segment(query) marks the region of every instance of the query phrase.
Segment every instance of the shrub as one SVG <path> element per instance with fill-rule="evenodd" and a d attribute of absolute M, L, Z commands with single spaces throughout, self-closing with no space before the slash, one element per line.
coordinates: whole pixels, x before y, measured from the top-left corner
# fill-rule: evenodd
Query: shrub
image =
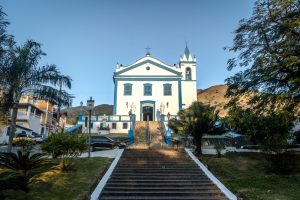
<path fill-rule="evenodd" d="M 29 138 L 13 138 L 13 144 L 18 147 L 22 147 L 21 148 L 23 152 L 28 152 L 32 150 L 33 146 L 35 143 L 35 141 Z"/>
<path fill-rule="evenodd" d="M 86 150 L 87 148 L 86 139 L 85 137 L 74 134 L 67 134 L 61 131 L 61 132 L 56 133 L 51 135 L 41 146 L 42 150 L 52 155 L 53 158 L 62 157 L 60 158 L 71 157 L 76 157 Z"/>
<path fill-rule="evenodd" d="M 62 131 L 51 135 L 41 146 L 42 150 L 47 152 L 52 155 L 53 158 L 61 158 L 59 169 L 62 171 L 69 171 L 74 167 L 72 158 L 79 156 L 79 155 L 87 149 L 86 139 L 85 137 L 74 134 L 67 134 Z"/>
<path fill-rule="evenodd" d="M 2 191 L 9 189 L 16 190 L 24 190 L 22 191 L 27 192 L 29 191 L 28 184 L 29 179 L 25 176 L 19 173 L 9 170 L 1 172 L 0 173 L 0 199 L 5 199 L 4 194 L 3 196 Z"/>
<path fill-rule="evenodd" d="M 36 169 L 39 169 L 45 166 L 50 166 L 52 163 L 50 159 L 45 158 L 45 154 L 39 153 L 37 153 L 30 155 L 30 152 L 25 152 L 25 153 L 19 150 L 17 153 L 13 153 L 1 152 L 0 155 L 0 167 L 1 167 L 13 170 L 25 176 L 30 177 L 29 172 Z"/>

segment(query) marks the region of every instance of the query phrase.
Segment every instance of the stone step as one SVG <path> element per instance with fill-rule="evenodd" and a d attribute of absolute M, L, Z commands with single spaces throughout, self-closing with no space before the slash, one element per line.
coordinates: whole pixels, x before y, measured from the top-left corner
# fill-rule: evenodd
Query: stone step
<path fill-rule="evenodd" d="M 166 185 L 164 181 L 163 183 L 157 182 L 137 182 L 133 181 L 129 182 L 112 182 L 112 181 L 106 184 L 107 187 L 113 187 L 111 186 L 117 187 L 127 185 L 125 186 L 136 187 L 143 187 L 147 186 L 152 187 L 159 187 L 157 188 L 163 187 L 167 187 L 165 186 L 172 187 L 178 187 L 182 188 L 191 187 L 208 187 L 215 186 L 214 184 L 208 181 L 206 182 L 202 181 L 194 182 L 184 182 L 184 185 L 183 182 L 171 182 Z"/>
<path fill-rule="evenodd" d="M 128 187 L 124 186 L 117 187 L 115 186 L 107 186 L 105 189 L 105 191 L 144 191 L 148 192 L 153 191 L 155 192 L 160 191 L 166 191 L 164 190 L 171 191 L 181 192 L 184 191 L 205 191 L 214 192 L 218 192 L 218 190 L 216 187 L 208 186 L 194 187 L 196 186 L 184 187 L 173 187 L 167 186 L 161 187 L 145 186 L 141 187 L 133 186 Z"/>
<path fill-rule="evenodd" d="M 142 179 L 132 180 L 132 179 L 128 177 L 127 179 L 120 179 L 122 180 L 116 179 L 109 179 L 111 180 L 107 183 L 125 183 L 130 184 L 134 183 L 139 184 L 153 184 L 162 183 L 167 184 L 171 183 L 182 184 L 188 183 L 186 184 L 194 184 L 192 183 L 199 184 L 207 184 L 212 182 L 208 179 L 204 179 L 188 180 L 182 180 L 178 179 L 176 180 L 172 180 L 160 179 L 162 180 L 154 179 Z"/>
<path fill-rule="evenodd" d="M 186 173 L 177 173 L 179 174 L 173 173 L 168 173 L 162 172 L 164 173 L 114 173 L 110 176 L 113 177 L 128 177 L 128 176 L 132 178 L 136 177 L 140 178 L 139 177 L 151 178 L 149 177 L 159 177 L 164 176 L 166 178 L 194 178 L 199 178 L 206 177 L 206 175 L 205 174 L 201 174 L 195 173 L 196 174 Z"/>
<path fill-rule="evenodd" d="M 150 196 L 158 194 L 158 195 L 163 196 L 167 196 L 171 195 L 176 196 L 188 196 L 192 195 L 193 196 L 197 195 L 202 196 L 219 196 L 219 193 L 217 193 L 209 191 L 169 191 L 129 191 L 116 191 L 110 192 L 112 191 L 107 191 L 104 189 L 102 193 L 102 195 L 116 196 L 120 195 L 125 196 Z"/>
<path fill-rule="evenodd" d="M 146 173 L 144 174 L 153 173 L 169 173 L 167 174 L 173 173 L 177 174 L 178 173 L 188 174 L 193 173 L 200 174 L 204 174 L 204 173 L 198 170 L 194 169 L 189 170 L 185 168 L 181 169 L 175 168 L 177 169 L 167 168 L 157 168 L 153 169 L 153 167 L 151 170 L 147 169 L 140 169 L 134 168 L 136 169 L 130 169 L 118 168 L 114 170 L 114 173 L 134 173 L 141 174 Z"/>
<path fill-rule="evenodd" d="M 102 199 L 119 200 L 131 199 L 152 200 L 150 199 L 162 200 L 166 199 L 179 200 L 185 199 L 189 200 L 193 199 L 208 200 L 222 200 L 226 198 L 220 191 L 197 165 L 197 164 L 188 157 L 184 152 L 180 152 L 168 150 L 128 150 L 126 149 L 109 179 L 99 198 Z"/>
<path fill-rule="evenodd" d="M 152 195 L 150 196 L 145 197 L 139 196 L 103 196 L 102 195 L 101 200 L 219 200 L 226 199 L 221 197 L 207 196 L 175 196 L 171 195 L 167 196 L 158 196 Z"/>

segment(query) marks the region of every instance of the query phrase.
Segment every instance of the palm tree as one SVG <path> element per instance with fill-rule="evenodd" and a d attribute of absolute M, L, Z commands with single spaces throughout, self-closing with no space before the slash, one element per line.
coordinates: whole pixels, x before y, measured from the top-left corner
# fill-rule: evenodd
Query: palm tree
<path fill-rule="evenodd" d="M 4 93 L 6 106 L 11 109 L 11 120 L 10 124 L 11 130 L 9 137 L 8 152 L 11 152 L 12 142 L 16 129 L 16 121 L 19 102 L 22 95 L 30 94 L 39 99 L 46 99 L 56 105 L 58 104 L 66 106 L 71 105 L 72 96 L 65 91 L 56 88 L 60 83 L 68 88 L 71 88 L 71 78 L 68 76 L 62 75 L 55 65 L 38 66 L 38 63 L 42 56 L 47 55 L 41 50 L 41 46 L 39 43 L 29 40 L 22 46 L 15 46 L 9 50 L 9 60 L 4 64 L 0 64 L 0 72 L 1 78 L 0 83 L 0 87 Z"/>
<path fill-rule="evenodd" d="M 213 133 L 215 129 L 215 126 L 214 126 L 216 118 L 215 108 L 208 105 L 204 105 L 203 103 L 199 102 L 194 102 L 188 109 L 180 111 L 178 114 L 179 118 L 179 120 L 175 121 L 171 121 L 170 126 L 171 129 L 176 129 L 177 132 L 183 134 L 188 134 L 192 135 L 196 146 L 196 154 L 201 154 L 202 150 L 201 152 L 202 135 L 206 133 Z"/>
<path fill-rule="evenodd" d="M 2 191 L 10 189 L 17 190 L 22 190 L 26 192 L 28 192 L 29 188 L 28 187 L 28 183 L 29 179 L 25 176 L 17 172 L 9 170 L 5 171 L 4 170 L 0 172 L 0 197 L 2 199 L 4 199 L 4 195 L 2 194 L 1 193 Z"/>
<path fill-rule="evenodd" d="M 20 150 L 16 153 L 12 153 L 2 152 L 0 154 L 0 167 L 6 168 L 17 172 L 23 175 L 28 177 L 29 176 L 28 172 L 32 171 L 30 170 L 38 169 L 45 166 L 50 166 L 52 163 L 52 161 L 44 156 L 47 154 L 40 153 L 36 153 L 31 155 L 29 151 L 24 153 Z"/>

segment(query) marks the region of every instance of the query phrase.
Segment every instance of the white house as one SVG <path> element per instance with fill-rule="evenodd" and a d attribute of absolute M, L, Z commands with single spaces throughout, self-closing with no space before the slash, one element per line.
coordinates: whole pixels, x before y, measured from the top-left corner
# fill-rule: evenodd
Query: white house
<path fill-rule="evenodd" d="M 145 121 L 148 119 L 151 121 L 156 121 L 160 120 L 160 115 L 166 115 L 170 112 L 170 115 L 175 115 L 182 109 L 186 108 L 192 104 L 192 102 L 197 101 L 196 67 L 196 59 L 193 58 L 187 46 L 186 46 L 184 54 L 180 57 L 178 65 L 169 65 L 151 56 L 149 52 L 143 57 L 131 64 L 126 66 L 121 65 L 117 65 L 116 71 L 113 77 L 115 86 L 114 89 L 114 115 L 128 115 L 130 109 L 136 116 L 136 121 Z"/>
<path fill-rule="evenodd" d="M 113 76 L 114 84 L 114 108 L 112 116 L 103 116 L 93 115 L 91 118 L 92 133 L 98 132 L 99 127 L 109 126 L 110 130 L 110 133 L 127 133 L 130 126 L 129 112 L 135 115 L 135 120 L 138 121 L 154 121 L 165 120 L 168 113 L 173 117 L 175 117 L 179 111 L 188 107 L 195 101 L 197 101 L 196 68 L 196 58 L 193 58 L 187 46 L 186 47 L 184 53 L 179 59 L 179 63 L 175 65 L 169 65 L 151 56 L 149 52 L 143 57 L 131 64 L 126 66 L 118 64 Z M 78 124 L 83 124 L 82 129 L 83 132 L 88 132 L 88 127 L 86 122 L 88 116 L 84 115 L 79 116 Z"/>

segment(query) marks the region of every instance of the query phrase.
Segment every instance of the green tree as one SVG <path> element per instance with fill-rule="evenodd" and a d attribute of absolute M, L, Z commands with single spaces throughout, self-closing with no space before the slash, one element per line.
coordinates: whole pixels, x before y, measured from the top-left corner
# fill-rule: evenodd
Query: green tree
<path fill-rule="evenodd" d="M 61 91 L 54 86 L 58 86 L 61 83 L 71 89 L 71 78 L 61 74 L 55 65 L 37 66 L 41 57 L 47 55 L 41 50 L 41 46 L 39 43 L 29 40 L 24 45 L 19 47 L 15 46 L 10 50 L 9 62 L 5 65 L 0 65 L 0 69 L 1 79 L 0 86 L 5 93 L 6 102 L 12 110 L 10 127 L 11 125 L 11 132 L 9 138 L 8 152 L 11 151 L 13 137 L 16 130 L 16 123 L 19 101 L 22 95 L 30 94 L 39 99 L 46 99 L 57 106 L 57 104 L 70 106 L 71 102 L 72 96 L 65 91 Z"/>
<path fill-rule="evenodd" d="M 12 35 L 8 34 L 7 29 L 9 23 L 6 18 L 6 14 L 3 11 L 2 7 L 0 5 L 0 66 L 6 65 L 9 60 L 9 51 L 14 44 L 14 39 Z M 0 98 L 0 129 L 2 129 L 2 125 L 7 124 L 7 115 L 9 108 L 8 104 L 9 100 L 5 98 L 5 94 L 1 87 L 0 88 L 0 97 L 2 96 L 2 98 Z M 3 75 L 0 70 L 0 77 L 3 77 Z M 0 82 L 1 84 L 1 79 Z"/>
<path fill-rule="evenodd" d="M 228 70 L 238 66 L 246 68 L 245 70 L 234 75 L 226 80 L 228 87 L 227 96 L 233 97 L 232 104 L 236 103 L 240 96 L 249 94 L 249 104 L 255 109 L 265 112 L 272 111 L 275 109 L 294 108 L 295 104 L 293 96 L 300 93 L 300 0 L 258 0 L 255 4 L 252 16 L 248 19 L 241 19 L 239 26 L 235 31 L 233 46 L 225 48 L 238 54 L 237 56 L 228 60 Z"/>
<path fill-rule="evenodd" d="M 224 119 L 225 123 L 242 134 L 249 136 L 251 141 L 255 144 L 261 145 L 267 159 L 270 163 L 271 169 L 275 171 L 280 173 L 285 172 L 294 166 L 289 161 L 290 158 L 287 151 L 288 143 L 288 137 L 292 128 L 294 124 L 295 117 L 293 113 L 289 110 L 282 110 L 259 114 L 253 110 L 249 109 L 243 109 L 239 107 L 232 107 L 228 114 L 228 116 Z"/>
<path fill-rule="evenodd" d="M 189 134 L 193 136 L 195 144 L 196 144 L 196 154 L 200 154 L 202 153 L 201 149 L 202 135 L 205 133 L 214 133 L 215 127 L 216 114 L 215 113 L 215 108 L 208 105 L 204 105 L 203 103 L 199 102 L 194 102 L 190 107 L 186 109 L 181 111 L 178 113 L 179 119 L 175 122 L 176 121 L 171 121 L 170 125 L 171 130 L 175 130 L 179 133 L 184 134 Z"/>

